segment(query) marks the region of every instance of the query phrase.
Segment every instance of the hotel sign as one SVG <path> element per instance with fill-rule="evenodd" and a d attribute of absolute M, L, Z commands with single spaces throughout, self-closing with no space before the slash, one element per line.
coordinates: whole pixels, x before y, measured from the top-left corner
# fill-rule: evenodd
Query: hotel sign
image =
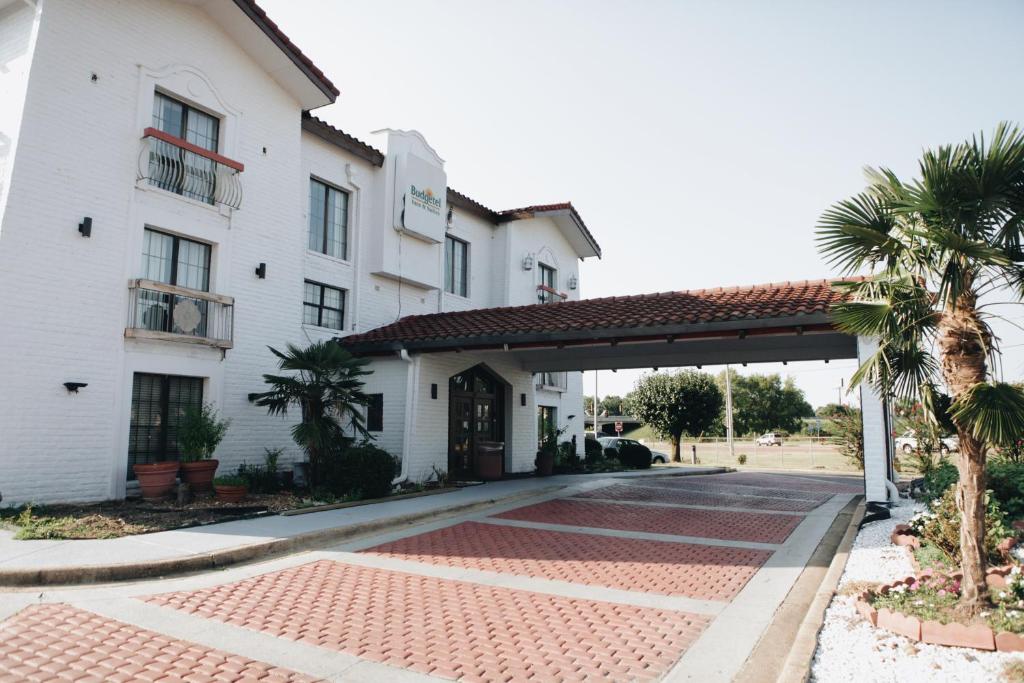
<path fill-rule="evenodd" d="M 446 228 L 446 175 L 443 169 L 413 154 L 406 154 L 404 168 L 400 168 L 400 181 L 403 194 L 401 229 L 423 239 L 434 242 L 443 242 Z"/>

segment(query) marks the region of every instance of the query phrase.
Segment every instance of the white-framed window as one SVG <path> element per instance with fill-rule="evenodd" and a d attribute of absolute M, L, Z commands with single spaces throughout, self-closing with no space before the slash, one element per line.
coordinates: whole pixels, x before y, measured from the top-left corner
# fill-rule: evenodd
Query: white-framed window
<path fill-rule="evenodd" d="M 216 162 L 187 149 L 162 140 L 155 142 L 150 154 L 150 178 L 155 186 L 191 199 L 210 204 L 214 203 L 216 187 Z M 220 132 L 220 121 L 217 117 L 202 111 L 157 90 L 154 95 L 152 126 L 160 131 L 210 152 L 218 152 Z"/>
<path fill-rule="evenodd" d="M 541 303 L 550 303 L 561 300 L 556 292 L 557 274 L 556 269 L 541 262 L 538 266 L 541 289 L 539 289 L 538 297 Z"/>
<path fill-rule="evenodd" d="M 346 294 L 345 290 L 306 280 L 304 284 L 304 299 L 303 303 L 304 315 L 303 320 L 304 324 L 339 330 L 344 328 L 344 310 Z"/>
<path fill-rule="evenodd" d="M 446 236 L 445 245 L 445 291 L 454 294 L 464 297 L 468 296 L 469 246 L 467 242 L 451 236 Z"/>
<path fill-rule="evenodd" d="M 546 388 L 551 388 L 563 391 L 567 389 L 567 372 L 540 372 L 538 385 Z"/>
<path fill-rule="evenodd" d="M 311 178 L 308 235 L 308 250 L 320 253 L 343 260 L 348 260 L 348 193 L 315 179 Z"/>

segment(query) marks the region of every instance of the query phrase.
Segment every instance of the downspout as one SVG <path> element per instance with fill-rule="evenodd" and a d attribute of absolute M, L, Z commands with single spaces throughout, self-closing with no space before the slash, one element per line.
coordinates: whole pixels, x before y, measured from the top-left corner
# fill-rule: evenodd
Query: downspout
<path fill-rule="evenodd" d="M 399 359 L 407 363 L 407 381 L 403 436 L 402 441 L 402 455 L 400 472 L 394 483 L 404 481 L 408 478 L 409 466 L 411 454 L 410 450 L 414 425 L 415 399 L 418 393 L 420 364 L 418 358 L 413 359 L 404 347 L 398 353 Z"/>

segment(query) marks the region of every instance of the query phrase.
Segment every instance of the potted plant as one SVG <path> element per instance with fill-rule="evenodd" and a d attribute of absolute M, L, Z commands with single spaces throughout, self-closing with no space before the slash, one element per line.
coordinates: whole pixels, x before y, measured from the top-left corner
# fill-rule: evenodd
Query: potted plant
<path fill-rule="evenodd" d="M 537 472 L 539 476 L 551 476 L 553 473 L 555 461 L 558 451 L 558 439 L 567 431 L 567 427 L 556 429 L 551 427 L 544 436 L 537 454 L 536 461 Z"/>
<path fill-rule="evenodd" d="M 133 464 L 133 470 L 141 487 L 142 498 L 151 501 L 164 499 L 170 495 L 174 487 L 179 469 L 179 463 L 175 461 L 167 461 L 145 464 Z"/>
<path fill-rule="evenodd" d="M 232 475 L 216 477 L 212 483 L 217 499 L 226 502 L 238 502 L 245 498 L 248 492 L 245 480 L 241 476 Z"/>
<path fill-rule="evenodd" d="M 178 428 L 178 441 L 181 452 L 181 479 L 190 486 L 193 492 L 209 492 L 212 488 L 212 482 L 219 462 L 211 457 L 223 438 L 230 424 L 230 420 L 221 420 L 216 410 L 209 404 L 204 404 L 198 408 L 189 408 Z"/>

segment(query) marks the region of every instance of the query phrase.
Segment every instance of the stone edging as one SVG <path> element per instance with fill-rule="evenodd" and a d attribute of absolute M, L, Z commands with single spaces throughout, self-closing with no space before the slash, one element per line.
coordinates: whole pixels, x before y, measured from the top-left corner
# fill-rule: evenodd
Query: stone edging
<path fill-rule="evenodd" d="M 941 645 L 1007 652 L 1024 652 L 1024 636 L 1007 632 L 994 633 L 991 628 L 983 624 L 968 626 L 956 623 L 945 624 L 932 620 L 924 620 L 885 608 L 877 609 L 870 604 L 870 598 L 876 594 L 886 594 L 897 586 L 908 586 L 919 581 L 924 575 L 917 575 L 883 585 L 877 589 L 862 591 L 855 600 L 855 610 L 875 627 L 885 629 L 919 642 Z M 1006 586 L 1006 576 L 1010 571 L 1010 566 L 988 569 L 986 581 L 990 588 L 1001 588 Z M 955 572 L 949 578 L 962 579 L 962 573 Z"/>

